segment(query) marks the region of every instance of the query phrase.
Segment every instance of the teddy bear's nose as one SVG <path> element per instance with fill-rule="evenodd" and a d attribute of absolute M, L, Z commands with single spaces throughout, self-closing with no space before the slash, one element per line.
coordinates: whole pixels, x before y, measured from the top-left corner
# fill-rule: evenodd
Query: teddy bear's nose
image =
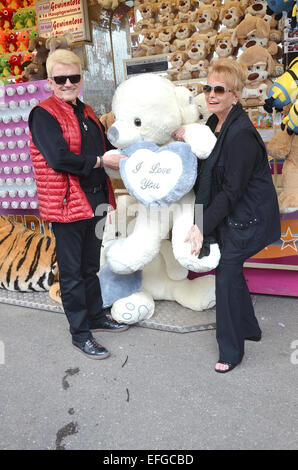
<path fill-rule="evenodd" d="M 228 20 L 232 18 L 232 15 L 230 14 L 228 14 L 224 17 Z"/>
<path fill-rule="evenodd" d="M 220 47 L 222 49 L 224 49 L 228 46 L 225 44 L 221 44 Z"/>
<path fill-rule="evenodd" d="M 109 129 L 107 134 L 107 138 L 112 142 L 117 142 L 119 138 L 119 133 L 115 126 L 111 126 Z"/>
<path fill-rule="evenodd" d="M 253 10 L 255 11 L 259 11 L 263 9 L 263 5 L 260 3 L 258 4 L 253 5 Z"/>
<path fill-rule="evenodd" d="M 246 48 L 252 47 L 252 46 L 256 45 L 256 41 L 248 41 L 246 44 Z"/>
<path fill-rule="evenodd" d="M 259 74 L 257 73 L 252 73 L 248 75 L 247 79 L 251 81 L 256 80 L 259 76 Z"/>

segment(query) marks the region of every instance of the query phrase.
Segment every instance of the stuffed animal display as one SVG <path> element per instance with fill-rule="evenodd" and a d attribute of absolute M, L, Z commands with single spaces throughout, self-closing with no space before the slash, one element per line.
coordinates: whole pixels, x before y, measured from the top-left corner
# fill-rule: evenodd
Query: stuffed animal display
<path fill-rule="evenodd" d="M 174 256 L 182 266 L 196 272 L 206 272 L 217 266 L 220 256 L 217 243 L 210 245 L 210 255 L 200 259 L 191 254 L 190 244 L 183 241 L 193 223 L 194 211 L 194 193 L 191 191 L 197 175 L 197 158 L 202 159 L 208 158 L 217 140 L 207 126 L 197 123 L 199 109 L 193 102 L 190 91 L 184 87 L 176 86 L 166 78 L 153 74 L 142 74 L 122 82 L 115 92 L 112 103 L 112 109 L 116 122 L 109 128 L 107 136 L 110 142 L 129 157 L 121 161 L 120 172 L 123 181 L 128 191 L 140 203 L 134 231 L 127 237 L 118 239 L 105 248 L 105 256 L 112 271 L 121 274 L 128 274 L 144 268 L 159 252 L 162 239 L 166 237 L 171 228 L 172 234 L 172 244 Z M 185 142 L 171 142 L 171 133 L 183 125 L 185 126 Z M 119 177 L 117 173 L 109 170 L 110 177 Z M 172 215 L 170 227 L 167 219 L 169 211 Z M 165 213 L 159 222 L 159 213 L 162 209 Z"/>
<path fill-rule="evenodd" d="M 132 51 L 133 57 L 139 57 L 160 54 L 169 54 L 169 68 L 167 73 L 170 80 L 176 81 L 206 78 L 210 61 L 219 57 L 227 57 L 236 58 L 248 48 L 257 45 L 264 47 L 274 59 L 275 66 L 271 73 L 271 77 L 278 77 L 284 72 L 281 47 L 282 35 L 278 27 L 278 21 L 266 13 L 267 5 L 266 0 L 227 0 L 223 2 L 219 0 L 193 1 L 188 0 L 174 1 L 167 0 L 162 2 L 136 2 L 134 7 L 136 20 L 134 29 L 139 38 L 138 47 L 133 47 Z"/>
<path fill-rule="evenodd" d="M 136 213 L 139 204 L 129 195 L 119 195 L 117 202 L 117 209 L 108 214 L 103 239 L 103 247 L 101 259 L 101 269 L 99 275 L 104 307 L 111 307 L 112 317 L 119 322 L 130 324 L 153 317 L 155 307 L 155 300 L 162 300 L 175 301 L 184 307 L 197 311 L 201 311 L 215 306 L 215 275 L 209 275 L 198 277 L 192 280 L 188 280 L 188 270 L 182 267 L 174 257 L 171 242 L 166 239 L 162 240 L 159 251 L 150 263 L 141 271 L 125 275 L 120 275 L 113 272 L 105 261 L 104 250 L 106 245 L 118 235 L 128 234 L 133 230 L 136 220 Z"/>

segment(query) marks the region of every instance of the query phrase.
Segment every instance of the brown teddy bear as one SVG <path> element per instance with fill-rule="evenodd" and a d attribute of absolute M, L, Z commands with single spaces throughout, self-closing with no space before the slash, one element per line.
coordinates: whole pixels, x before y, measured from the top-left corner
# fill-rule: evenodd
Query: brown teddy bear
<path fill-rule="evenodd" d="M 218 18 L 218 12 L 210 6 L 203 5 L 198 8 L 196 12 L 196 18 L 195 23 L 198 30 L 200 34 L 207 35 L 208 38 L 214 37 L 215 38 L 217 33 L 217 29 L 216 22 Z"/>
<path fill-rule="evenodd" d="M 197 55 L 198 59 L 204 59 L 211 60 L 213 52 L 213 47 L 215 43 L 215 37 L 210 38 L 206 35 L 195 32 L 192 36 L 188 41 L 187 51 L 190 58 L 196 58 L 191 53 L 197 54 L 196 49 L 198 49 L 198 55 Z"/>
<path fill-rule="evenodd" d="M 175 47 L 175 51 L 184 51 L 187 49 L 188 45 L 188 40 L 193 34 L 196 30 L 195 26 L 191 23 L 183 23 L 176 25 L 174 28 L 175 38 L 173 42 L 173 46 Z"/>
<path fill-rule="evenodd" d="M 142 42 L 138 45 L 138 47 L 134 52 L 134 57 L 143 57 L 148 55 L 154 55 L 162 53 L 162 47 L 156 45 L 156 40 L 158 36 L 158 32 L 155 30 L 151 29 L 143 32 L 144 37 Z"/>
<path fill-rule="evenodd" d="M 188 79 L 190 75 L 184 72 L 186 71 L 182 71 L 183 66 L 186 61 L 188 60 L 188 56 L 186 52 L 180 51 L 178 51 L 170 55 L 169 60 L 169 61 L 172 66 L 172 67 L 168 69 L 167 74 L 169 79 L 173 81 Z"/>
<path fill-rule="evenodd" d="M 49 53 L 49 49 L 46 46 L 46 38 L 41 37 L 37 36 L 39 37 L 32 38 L 29 40 L 28 51 L 30 52 L 37 51 L 34 58 L 33 62 L 37 64 L 40 64 L 45 65 Z"/>
<path fill-rule="evenodd" d="M 277 59 L 282 57 L 281 50 L 275 42 L 270 40 L 270 23 L 259 17 L 250 15 L 247 15 L 235 29 L 232 35 L 232 44 L 235 46 L 240 45 L 243 51 L 254 45 L 258 45 L 267 49 L 270 54 Z M 283 72 L 283 66 L 276 59 L 275 64 L 275 70 L 272 76 L 280 76 Z"/>
<path fill-rule="evenodd" d="M 209 63 L 207 59 L 211 52 L 211 41 L 204 35 L 200 35 L 196 32 L 188 41 L 187 51 L 188 58 L 183 67 L 183 71 L 187 72 L 190 74 L 189 78 L 205 78 L 207 75 Z"/>
<path fill-rule="evenodd" d="M 154 29 L 155 25 L 155 21 L 154 18 L 151 18 L 147 19 L 142 19 L 135 23 L 134 27 L 134 31 L 137 33 L 144 33 L 142 32 L 148 29 Z"/>
<path fill-rule="evenodd" d="M 149 19 L 154 18 L 158 8 L 157 5 L 152 3 L 147 2 L 142 5 L 139 6 L 138 9 L 142 17 L 142 19 Z"/>
<path fill-rule="evenodd" d="M 160 13 L 158 13 L 157 18 L 158 24 L 162 25 L 161 26 L 161 27 L 166 26 L 171 26 L 175 24 L 175 17 L 174 13 L 164 11 L 166 12 Z"/>
<path fill-rule="evenodd" d="M 186 13 L 192 10 L 197 6 L 198 2 L 194 0 L 177 0 L 176 4 L 176 8 L 178 11 L 179 12 L 186 12 Z"/>
<path fill-rule="evenodd" d="M 200 94 L 202 94 L 203 89 L 203 85 L 200 83 L 193 82 L 191 83 L 186 84 L 186 88 L 189 89 L 192 94 L 193 97 L 195 97 Z"/>
<path fill-rule="evenodd" d="M 268 50 L 260 46 L 256 45 L 249 48 L 238 57 L 237 61 L 247 67 L 248 73 L 245 86 L 243 90 L 241 99 L 240 100 L 241 104 L 248 106 L 262 106 L 268 95 L 269 90 L 272 83 L 268 78 L 273 75 L 275 65 L 273 59 Z"/>
<path fill-rule="evenodd" d="M 171 43 L 175 36 L 174 29 L 174 27 L 168 26 L 161 28 L 161 29 L 158 34 L 157 38 L 154 45 L 162 47 L 161 48 L 161 53 L 164 53 L 175 52 L 175 48 L 173 47 Z"/>
<path fill-rule="evenodd" d="M 236 55 L 237 49 L 237 48 L 233 46 L 232 41 L 232 35 L 228 30 L 224 29 L 222 29 L 220 33 L 217 34 L 215 41 L 215 46 L 214 50 L 215 54 L 219 57 L 231 57 L 235 55 Z"/>
<path fill-rule="evenodd" d="M 209 6 L 217 12 L 218 16 L 219 17 L 222 6 L 222 1 L 220 0 L 199 0 L 198 5 L 198 6 L 202 6 L 205 5 Z M 226 0 L 229 2 L 232 0 Z"/>
<path fill-rule="evenodd" d="M 267 1 L 265 0 L 249 0 L 247 6 L 245 10 L 245 15 L 249 14 L 255 16 L 262 18 L 265 16 L 267 8 Z"/>
<path fill-rule="evenodd" d="M 278 196 L 279 208 L 282 213 L 288 213 L 298 210 L 298 135 L 296 134 L 290 135 L 286 132 L 279 130 L 274 135 L 272 139 L 268 143 L 268 154 L 274 158 L 281 158 L 285 157 L 285 161 L 282 170 L 282 191 Z"/>
<path fill-rule="evenodd" d="M 66 33 L 63 35 L 61 35 L 53 37 L 46 39 L 45 46 L 49 51 L 49 55 L 57 49 L 68 49 L 74 39 L 72 34 L 70 33 Z"/>
<path fill-rule="evenodd" d="M 184 65 L 182 70 L 190 73 L 190 77 L 188 77 L 192 79 L 201 78 L 206 78 L 208 73 L 209 61 L 206 59 L 189 59 Z"/>
<path fill-rule="evenodd" d="M 229 30 L 233 31 L 236 26 L 240 23 L 244 16 L 244 8 L 242 8 L 239 2 L 236 1 L 232 1 L 222 6 L 219 18 L 223 26 L 224 26 Z"/>
<path fill-rule="evenodd" d="M 45 65 L 38 63 L 32 62 L 30 63 L 24 67 L 24 71 L 22 77 L 29 81 L 32 81 L 43 80 L 47 78 L 47 74 Z"/>

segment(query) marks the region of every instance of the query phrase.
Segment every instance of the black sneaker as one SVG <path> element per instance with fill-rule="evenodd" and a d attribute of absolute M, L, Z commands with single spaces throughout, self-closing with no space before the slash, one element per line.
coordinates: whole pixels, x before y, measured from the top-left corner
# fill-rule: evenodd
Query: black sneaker
<path fill-rule="evenodd" d="M 72 342 L 73 346 L 89 358 L 98 360 L 106 358 L 110 356 L 110 352 L 105 349 L 104 347 L 97 343 L 95 339 L 94 338 L 90 338 L 84 343 L 79 343 L 74 341 Z"/>
<path fill-rule="evenodd" d="M 106 318 L 97 321 L 90 325 L 90 331 L 93 332 L 106 332 L 104 331 L 111 332 L 121 332 L 126 331 L 129 327 L 129 325 L 121 323 L 116 322 L 115 320 L 110 317 L 106 317 Z"/>

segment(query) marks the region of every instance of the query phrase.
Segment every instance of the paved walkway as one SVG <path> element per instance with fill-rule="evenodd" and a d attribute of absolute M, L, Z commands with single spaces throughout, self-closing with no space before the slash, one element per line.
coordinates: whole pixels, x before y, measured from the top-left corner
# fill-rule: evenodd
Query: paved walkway
<path fill-rule="evenodd" d="M 180 334 L 133 326 L 126 332 L 119 334 L 106 333 L 96 334 L 96 338 L 112 352 L 110 358 L 102 361 L 89 360 L 72 348 L 66 321 L 63 314 L 0 304 L 0 449 L 85 449 L 112 449 L 116 450 L 145 449 L 298 449 L 297 406 L 298 364 L 298 298 L 258 295 L 255 308 L 264 335 L 261 343 L 247 343 L 245 357 L 241 365 L 226 375 L 216 374 L 213 369 L 218 356 L 214 330 Z"/>

